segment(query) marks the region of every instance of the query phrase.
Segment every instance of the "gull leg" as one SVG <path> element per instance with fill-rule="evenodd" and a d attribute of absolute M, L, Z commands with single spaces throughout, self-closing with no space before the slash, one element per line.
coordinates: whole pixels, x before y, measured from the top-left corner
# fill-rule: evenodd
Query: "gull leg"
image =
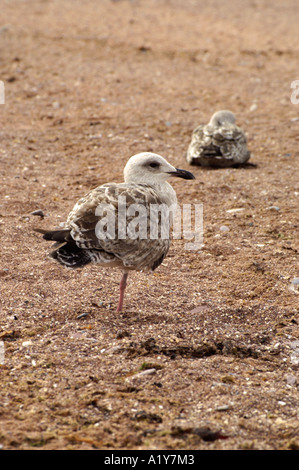
<path fill-rule="evenodd" d="M 117 312 L 121 312 L 122 310 L 124 295 L 127 282 L 128 273 L 124 272 L 120 283 L 120 288 L 119 301 L 117 309 Z"/>

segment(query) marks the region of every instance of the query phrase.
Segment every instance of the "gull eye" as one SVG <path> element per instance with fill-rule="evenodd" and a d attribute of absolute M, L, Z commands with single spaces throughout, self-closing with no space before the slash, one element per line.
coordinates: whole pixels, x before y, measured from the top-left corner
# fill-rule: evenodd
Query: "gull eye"
<path fill-rule="evenodd" d="M 148 165 L 152 168 L 157 168 L 161 165 L 157 162 L 152 162 Z"/>

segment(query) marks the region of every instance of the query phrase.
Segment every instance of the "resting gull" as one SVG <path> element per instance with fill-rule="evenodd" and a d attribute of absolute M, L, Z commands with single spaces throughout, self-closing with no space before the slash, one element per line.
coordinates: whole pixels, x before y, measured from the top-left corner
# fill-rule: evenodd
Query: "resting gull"
<path fill-rule="evenodd" d="M 219 167 L 221 168 L 234 166 L 238 166 L 247 162 L 250 157 L 250 153 L 247 148 L 247 140 L 243 130 L 235 124 L 236 120 L 235 115 L 230 111 L 224 109 L 213 114 L 208 124 L 204 125 L 200 125 L 193 130 L 191 141 L 187 151 L 187 161 L 192 165 L 197 165 L 207 167 Z"/>
<path fill-rule="evenodd" d="M 35 229 L 42 234 L 44 239 L 55 241 L 54 251 L 49 255 L 61 264 L 70 268 L 80 268 L 90 263 L 95 263 L 105 266 L 119 267 L 123 273 L 120 285 L 119 299 L 117 311 L 122 311 L 124 295 L 129 271 L 154 270 L 161 264 L 169 249 L 169 232 L 172 222 L 173 211 L 177 204 L 175 189 L 166 181 L 170 177 L 179 177 L 185 179 L 194 179 L 193 175 L 188 171 L 176 168 L 170 164 L 161 156 L 153 153 L 145 152 L 133 156 L 129 159 L 124 169 L 124 183 L 110 183 L 104 184 L 92 190 L 77 202 L 69 214 L 64 229 L 51 231 Z M 159 219 L 152 218 L 152 207 L 169 208 L 169 223 L 161 223 L 162 219 L 160 211 Z M 159 233 L 151 232 L 152 228 L 151 223 L 154 219 L 158 222 Z M 162 237 L 163 224 L 167 229 Z M 139 214 L 136 220 L 136 213 Z"/>

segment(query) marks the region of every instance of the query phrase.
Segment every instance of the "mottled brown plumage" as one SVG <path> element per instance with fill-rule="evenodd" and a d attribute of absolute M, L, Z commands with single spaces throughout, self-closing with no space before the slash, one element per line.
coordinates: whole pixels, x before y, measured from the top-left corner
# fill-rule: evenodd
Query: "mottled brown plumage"
<path fill-rule="evenodd" d="M 108 183 L 93 189 L 77 202 L 67 218 L 64 230 L 48 231 L 36 229 L 43 234 L 45 239 L 55 241 L 54 249 L 51 253 L 52 258 L 68 268 L 80 268 L 90 263 L 95 263 L 104 266 L 114 266 L 122 269 L 123 275 L 120 285 L 120 296 L 117 310 L 121 312 L 128 273 L 131 270 L 154 270 L 161 264 L 170 247 L 169 232 L 172 220 L 169 221 L 168 233 L 167 237 L 159 235 L 154 239 L 150 233 L 151 207 L 164 205 L 174 211 L 177 203 L 175 191 L 166 180 L 171 176 L 176 176 L 188 179 L 194 179 L 193 175 L 189 172 L 175 168 L 162 157 L 151 153 L 143 153 L 131 157 L 124 170 L 125 183 Z M 138 207 L 141 215 L 136 228 L 135 224 Z M 163 229 L 159 216 L 159 231 Z"/>
<path fill-rule="evenodd" d="M 187 161 L 192 165 L 197 165 L 207 167 L 214 167 L 216 168 L 236 166 L 246 163 L 250 157 L 250 153 L 247 147 L 247 140 L 244 131 L 235 124 L 235 117 L 233 113 L 229 111 L 223 110 L 215 113 L 208 124 L 204 125 L 200 125 L 193 131 L 190 144 L 187 151 Z"/>

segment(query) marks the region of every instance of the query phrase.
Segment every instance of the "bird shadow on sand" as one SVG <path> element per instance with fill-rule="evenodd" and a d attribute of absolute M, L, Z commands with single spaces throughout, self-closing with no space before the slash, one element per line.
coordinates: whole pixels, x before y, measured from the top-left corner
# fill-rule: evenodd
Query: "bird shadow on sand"
<path fill-rule="evenodd" d="M 245 162 L 247 163 L 240 164 L 236 164 L 228 167 L 214 166 L 207 166 L 197 165 L 193 164 L 192 167 L 195 168 L 199 168 L 204 171 L 211 171 L 209 170 L 215 171 L 219 171 L 228 169 L 232 168 L 235 169 L 239 169 L 254 170 L 258 168 L 258 166 L 256 163 L 250 162 Z"/>

